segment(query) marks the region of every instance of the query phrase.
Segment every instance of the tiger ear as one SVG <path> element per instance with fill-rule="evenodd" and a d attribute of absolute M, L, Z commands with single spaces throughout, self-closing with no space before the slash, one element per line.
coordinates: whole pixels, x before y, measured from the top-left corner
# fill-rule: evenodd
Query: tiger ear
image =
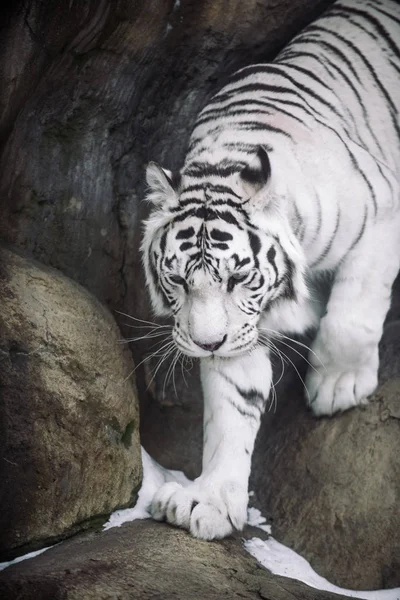
<path fill-rule="evenodd" d="M 156 206 L 162 208 L 168 208 L 178 203 L 178 195 L 180 184 L 180 173 L 174 173 L 161 167 L 156 162 L 150 162 L 146 169 L 146 179 L 149 189 L 146 199 L 151 202 Z"/>
<path fill-rule="evenodd" d="M 252 198 L 267 185 L 271 175 L 271 167 L 267 151 L 263 146 L 259 146 L 256 154 L 250 163 L 241 171 L 239 176 L 240 178 L 241 184 L 248 196 Z"/>

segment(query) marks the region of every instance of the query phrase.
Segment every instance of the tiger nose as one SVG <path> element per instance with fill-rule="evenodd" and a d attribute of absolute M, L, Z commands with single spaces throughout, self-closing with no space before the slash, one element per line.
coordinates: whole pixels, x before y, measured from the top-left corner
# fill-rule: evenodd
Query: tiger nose
<path fill-rule="evenodd" d="M 210 343 L 202 343 L 195 340 L 193 340 L 196 345 L 207 351 L 213 352 L 219 349 L 223 344 L 226 340 L 227 336 L 226 334 L 222 339 L 222 340 L 216 342 Z"/>

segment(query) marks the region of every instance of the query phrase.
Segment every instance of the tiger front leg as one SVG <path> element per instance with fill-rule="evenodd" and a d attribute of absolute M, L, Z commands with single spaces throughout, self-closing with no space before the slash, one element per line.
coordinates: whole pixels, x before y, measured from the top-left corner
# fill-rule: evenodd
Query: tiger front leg
<path fill-rule="evenodd" d="M 158 520 L 166 520 L 170 523 L 188 530 L 196 537 L 208 540 L 224 538 L 235 530 L 241 530 L 246 522 L 248 498 L 248 482 L 251 466 L 251 459 L 255 439 L 269 394 L 272 374 L 270 361 L 265 349 L 258 348 L 243 356 L 227 359 L 218 358 L 204 359 L 201 364 L 201 376 L 204 395 L 204 441 L 202 474 L 190 486 L 184 487 L 176 483 L 167 483 L 155 494 L 152 504 L 152 516 Z"/>
<path fill-rule="evenodd" d="M 382 334 L 384 321 L 390 305 L 391 288 L 399 268 L 399 223 L 394 227 L 382 227 L 380 231 L 376 228 L 369 231 L 355 252 L 351 252 L 338 269 L 327 308 L 327 313 L 321 320 L 319 330 L 312 348 L 313 353 L 308 357 L 312 366 L 308 371 L 306 380 L 307 398 L 313 412 L 318 416 L 328 415 L 367 403 L 367 399 L 375 390 L 378 384 L 379 351 L 378 346 Z"/>

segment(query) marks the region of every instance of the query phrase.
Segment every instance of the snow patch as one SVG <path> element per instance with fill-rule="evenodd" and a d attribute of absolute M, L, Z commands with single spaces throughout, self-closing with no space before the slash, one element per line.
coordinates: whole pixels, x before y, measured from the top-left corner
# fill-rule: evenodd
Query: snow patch
<path fill-rule="evenodd" d="M 157 490 L 166 482 L 175 481 L 185 486 L 191 483 L 181 471 L 168 470 L 162 467 L 155 461 L 150 456 L 142 447 L 143 480 L 142 484 L 135 507 L 128 509 L 119 510 L 112 513 L 108 521 L 104 526 L 105 530 L 115 527 L 120 527 L 123 523 L 139 519 L 146 519 L 151 517 L 149 510 L 152 498 Z"/>
<path fill-rule="evenodd" d="M 266 518 L 262 516 L 261 512 L 257 509 L 249 506 L 247 513 L 247 524 L 251 526 L 257 527 L 262 530 L 271 535 L 271 525 L 266 525 Z M 251 494 L 249 492 L 249 497 Z"/>
<path fill-rule="evenodd" d="M 13 560 L 6 562 L 4 562 L 0 563 L 0 571 L 1 571 L 8 567 L 12 565 L 34 557 L 39 555 L 54 546 L 49 546 L 36 551 L 31 552 L 16 558 Z"/>
<path fill-rule="evenodd" d="M 388 590 L 368 591 L 355 591 L 341 588 L 332 584 L 327 580 L 316 573 L 305 559 L 292 550 L 281 544 L 271 537 L 264 541 L 258 538 L 254 538 L 244 542 L 245 549 L 254 557 L 266 568 L 274 574 L 298 580 L 314 588 L 343 595 L 354 598 L 361 598 L 367 600 L 400 600 L 400 588 Z"/>

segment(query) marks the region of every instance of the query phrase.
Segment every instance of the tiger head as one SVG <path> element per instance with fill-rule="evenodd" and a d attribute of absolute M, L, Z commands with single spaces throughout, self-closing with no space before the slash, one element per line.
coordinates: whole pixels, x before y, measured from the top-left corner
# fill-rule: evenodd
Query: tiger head
<path fill-rule="evenodd" d="M 186 355 L 198 357 L 216 356 L 229 357 L 247 352 L 256 346 L 258 341 L 260 317 L 270 311 L 288 309 L 302 302 L 307 295 L 304 279 L 304 256 L 288 222 L 281 199 L 274 189 L 269 158 L 265 149 L 260 147 L 248 165 L 238 167 L 223 159 L 212 166 L 204 164 L 200 175 L 195 164 L 187 165 L 178 177 L 152 163 L 147 168 L 148 198 L 155 206 L 145 225 L 142 249 L 146 278 L 155 312 L 160 315 L 172 315 L 174 319 L 173 338 L 178 348 Z"/>

